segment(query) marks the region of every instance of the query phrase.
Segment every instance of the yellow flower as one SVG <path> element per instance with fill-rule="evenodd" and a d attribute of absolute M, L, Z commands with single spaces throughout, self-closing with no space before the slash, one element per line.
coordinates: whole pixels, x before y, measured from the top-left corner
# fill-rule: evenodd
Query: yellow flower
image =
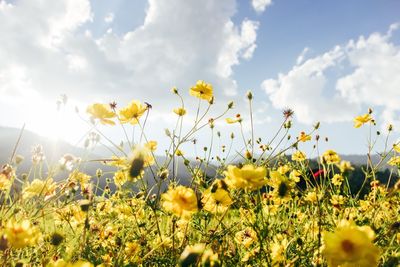
<path fill-rule="evenodd" d="M 127 171 L 123 170 L 118 170 L 118 171 L 114 173 L 113 179 L 116 186 L 120 187 L 124 184 L 129 180 L 129 173 Z"/>
<path fill-rule="evenodd" d="M 85 261 L 78 261 L 73 263 L 64 261 L 63 259 L 58 259 L 60 260 L 54 261 L 53 260 L 48 264 L 45 266 L 50 267 L 93 267 L 93 264 L 90 263 Z"/>
<path fill-rule="evenodd" d="M 197 198 L 195 192 L 190 188 L 181 185 L 173 188 L 169 188 L 167 192 L 162 195 L 162 205 L 163 209 L 176 215 L 180 217 L 189 217 L 198 210 Z"/>
<path fill-rule="evenodd" d="M 296 150 L 296 152 L 292 154 L 292 160 L 294 161 L 298 161 L 298 162 L 306 160 L 306 154 L 303 152 L 298 150 L 297 152 Z"/>
<path fill-rule="evenodd" d="M 108 104 L 107 104 L 96 103 L 89 106 L 86 111 L 90 114 L 92 118 L 97 119 L 99 119 L 102 124 L 104 124 L 115 125 L 115 121 L 110 120 L 116 116 L 115 112 L 113 112 Z"/>
<path fill-rule="evenodd" d="M 277 171 L 281 173 L 282 174 L 286 174 L 289 170 L 290 172 L 290 166 L 286 164 L 285 165 L 278 167 Z"/>
<path fill-rule="evenodd" d="M 340 162 L 339 166 L 338 166 L 341 172 L 343 173 L 347 171 L 354 170 L 354 168 L 352 167 L 350 162 L 348 161 L 344 161 L 344 160 Z"/>
<path fill-rule="evenodd" d="M 89 183 L 91 178 L 92 177 L 82 172 L 77 171 L 79 170 L 75 170 L 69 175 L 68 179 L 70 182 L 79 183 L 81 187 L 82 188 L 86 187 Z"/>
<path fill-rule="evenodd" d="M 229 194 L 224 188 L 220 188 L 218 182 L 216 182 L 208 189 L 204 192 L 202 197 L 203 209 L 212 213 L 224 213 L 229 207 L 233 202 Z M 221 180 L 220 183 L 224 183 Z"/>
<path fill-rule="evenodd" d="M 212 267 L 215 266 L 219 266 L 218 261 L 218 254 L 214 253 L 210 248 L 206 248 L 206 244 L 203 243 L 199 243 L 194 245 L 185 247 L 184 251 L 182 253 L 179 260 L 180 262 L 180 266 L 208 266 Z"/>
<path fill-rule="evenodd" d="M 389 165 L 394 166 L 400 166 L 400 156 L 393 156 L 393 158 L 392 156 L 388 162 Z"/>
<path fill-rule="evenodd" d="M 267 183 L 266 176 L 266 167 L 256 167 L 251 164 L 245 164 L 242 168 L 232 165 L 227 166 L 227 171 L 224 171 L 225 179 L 226 184 L 230 187 L 236 189 L 244 189 L 255 190 L 259 189 Z"/>
<path fill-rule="evenodd" d="M 151 140 L 152 141 L 148 141 L 144 146 L 146 148 L 150 150 L 151 151 L 155 151 L 157 149 L 157 145 L 158 145 L 157 141 Z"/>
<path fill-rule="evenodd" d="M 8 191 L 11 186 L 11 180 L 5 175 L 1 173 L 0 174 L 0 192 L 1 190 Z"/>
<path fill-rule="evenodd" d="M 10 245 L 15 248 L 23 248 L 27 246 L 31 246 L 35 244 L 40 236 L 39 228 L 32 226 L 29 220 L 22 220 L 21 222 L 17 222 L 13 220 L 9 220 L 5 226 L 4 233 L 7 240 Z"/>
<path fill-rule="evenodd" d="M 280 263 L 283 263 L 285 260 L 285 254 L 288 243 L 287 239 L 282 236 L 283 235 L 278 234 L 278 235 L 274 237 L 274 240 L 271 246 L 271 256 L 273 263 L 274 266 L 280 266 L 279 262 Z"/>
<path fill-rule="evenodd" d="M 241 122 L 242 119 L 240 117 L 235 119 L 230 118 L 226 118 L 226 122 L 229 124 L 233 124 L 239 122 Z"/>
<path fill-rule="evenodd" d="M 393 150 L 398 153 L 400 153 L 400 143 L 396 143 L 398 144 L 393 144 Z"/>
<path fill-rule="evenodd" d="M 300 178 L 302 174 L 301 172 L 297 170 L 294 170 L 290 172 L 289 177 L 290 179 L 296 183 L 298 183 L 300 180 Z"/>
<path fill-rule="evenodd" d="M 130 123 L 133 125 L 137 124 L 139 122 L 139 118 L 144 114 L 147 109 L 147 106 L 143 104 L 136 100 L 132 100 L 126 107 L 122 108 L 118 111 L 119 119 L 121 123 Z"/>
<path fill-rule="evenodd" d="M 331 150 L 328 150 L 324 152 L 322 156 L 322 161 L 327 163 L 328 164 L 335 164 L 340 162 L 340 157 L 335 151 Z"/>
<path fill-rule="evenodd" d="M 236 233 L 235 236 L 235 241 L 239 244 L 243 245 L 244 247 L 249 248 L 252 244 L 258 240 L 256 232 L 250 227 L 248 227 L 243 230 Z"/>
<path fill-rule="evenodd" d="M 337 185 L 335 186 L 340 186 L 342 183 L 344 179 L 342 175 L 338 174 L 335 174 L 332 178 L 332 184 Z"/>
<path fill-rule="evenodd" d="M 297 138 L 299 142 L 304 142 L 309 141 L 311 140 L 311 136 L 306 134 L 306 133 L 302 131 L 298 137 Z"/>
<path fill-rule="evenodd" d="M 183 156 L 184 155 L 183 151 L 182 151 L 179 149 L 178 148 L 175 152 L 175 155 L 178 156 Z"/>
<path fill-rule="evenodd" d="M 359 266 L 370 267 L 378 265 L 379 255 L 380 254 L 379 250 L 372 242 L 374 238 L 374 231 L 368 226 L 364 226 L 360 227 L 349 221 L 341 221 L 333 233 L 329 232 L 323 232 L 323 253 L 327 260 L 329 266 Z"/>
<path fill-rule="evenodd" d="M 294 185 L 294 181 L 289 180 L 285 175 L 283 175 L 277 171 L 271 171 L 270 176 L 270 178 L 267 184 L 274 188 L 273 194 L 280 199 L 290 199 L 290 193 L 295 184 Z"/>
<path fill-rule="evenodd" d="M 330 201 L 332 205 L 336 208 L 338 208 L 342 205 L 344 204 L 345 198 L 341 195 L 332 195 L 331 199 Z"/>
<path fill-rule="evenodd" d="M 176 108 L 172 111 L 179 116 L 184 116 L 186 113 L 186 109 L 185 109 L 183 107 L 177 108 Z"/>
<path fill-rule="evenodd" d="M 190 95 L 209 101 L 212 101 L 213 97 L 213 89 L 212 85 L 205 82 L 206 81 L 198 80 L 195 86 L 191 87 L 190 91 Z"/>
<path fill-rule="evenodd" d="M 359 116 L 357 116 L 354 120 L 354 127 L 357 128 L 361 127 L 364 124 L 368 122 L 372 121 L 372 118 L 370 114 L 369 113 Z"/>
<path fill-rule="evenodd" d="M 40 196 L 49 197 L 55 194 L 56 184 L 57 183 L 54 183 L 52 178 L 48 178 L 50 179 L 44 180 L 34 179 L 29 185 L 24 188 L 22 194 L 24 199 L 28 199 L 36 196 Z"/>

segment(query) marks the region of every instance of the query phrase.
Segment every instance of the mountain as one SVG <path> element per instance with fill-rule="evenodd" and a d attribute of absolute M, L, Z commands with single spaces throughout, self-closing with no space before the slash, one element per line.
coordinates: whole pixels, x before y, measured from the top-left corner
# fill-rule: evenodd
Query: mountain
<path fill-rule="evenodd" d="M 32 148 L 37 145 L 41 145 L 45 154 L 46 159 L 45 161 L 47 166 L 56 166 L 61 158 L 66 154 L 70 154 L 83 159 L 79 169 L 95 177 L 96 169 L 102 169 L 105 174 L 99 185 L 103 187 L 106 183 L 106 178 L 112 178 L 115 168 L 102 164 L 101 159 L 109 159 L 112 153 L 105 147 L 98 147 L 92 150 L 76 147 L 66 142 L 58 140 L 52 140 L 34 133 L 28 130 L 24 130 L 16 150 L 16 155 L 21 155 L 25 158 L 18 167 L 18 173 L 28 173 L 32 166 L 31 157 Z M 0 126 L 0 166 L 9 162 L 21 131 L 21 129 Z M 177 176 L 180 183 L 186 185 L 190 183 L 192 175 L 184 165 L 183 161 L 180 157 L 177 161 Z M 144 180 L 148 183 L 151 188 L 155 182 L 151 170 L 147 170 Z M 215 167 L 211 165 L 205 170 L 208 177 L 215 177 Z M 62 171 L 53 179 L 58 180 L 66 179 L 68 176 L 68 171 Z M 156 156 L 156 161 L 162 166 L 166 160 L 166 156 Z M 167 181 L 164 181 L 162 185 L 163 191 L 167 186 Z M 193 161 L 189 164 L 193 167 L 199 165 Z M 172 163 L 169 167 L 170 174 L 172 172 Z M 157 172 L 156 168 L 152 167 L 153 172 Z M 45 167 L 45 172 L 48 170 Z"/>

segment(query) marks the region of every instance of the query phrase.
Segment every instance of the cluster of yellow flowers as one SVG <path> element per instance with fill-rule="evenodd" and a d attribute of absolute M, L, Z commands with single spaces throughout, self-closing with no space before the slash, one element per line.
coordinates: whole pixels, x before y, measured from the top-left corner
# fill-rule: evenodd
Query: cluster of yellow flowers
<path fill-rule="evenodd" d="M 46 159 L 41 147 L 35 148 L 32 171 L 22 174 L 17 171 L 21 158 L 3 166 L 0 172 L 0 266 L 92 267 L 97 266 L 330 266 L 398 266 L 400 259 L 400 185 L 398 181 L 400 162 L 400 143 L 395 143 L 386 154 L 392 173 L 387 184 L 379 181 L 378 166 L 369 165 L 365 170 L 365 181 L 356 181 L 357 191 L 353 187 L 353 173 L 360 168 L 342 159 L 336 151 L 329 149 L 315 159 L 297 148 L 319 140 L 319 136 L 302 131 L 288 147 L 271 149 L 273 143 L 262 143 L 261 138 L 249 140 L 243 135 L 244 149 L 236 154 L 243 160 L 232 163 L 226 144 L 221 146 L 222 155 L 211 155 L 211 149 L 204 148 L 205 154 L 191 161 L 181 148 L 190 142 L 196 145 L 194 133 L 203 126 L 215 127 L 214 121 L 226 114 L 207 119 L 208 109 L 196 119 L 194 127 L 187 133 L 178 136 L 182 129 L 166 130 L 166 136 L 171 139 L 170 149 L 165 150 L 165 163 L 155 157 L 159 143 L 147 137 L 140 119 L 146 112 L 150 112 L 150 106 L 133 99 L 127 106 L 118 109 L 115 103 L 108 104 L 96 103 L 86 108 L 95 129 L 101 125 L 129 124 L 141 128 L 140 141 L 126 140 L 129 148 L 112 144 L 117 152 L 105 159 L 98 160 L 107 166 L 93 173 L 85 169 L 85 164 L 92 161 L 65 154 L 59 162 L 59 167 L 41 171 Z M 189 94 L 199 99 L 199 107 L 203 100 L 212 105 L 214 101 L 213 86 L 203 81 L 199 81 L 189 89 Z M 371 111 L 354 119 L 354 127 L 358 128 L 367 123 L 372 127 L 375 123 Z M 177 87 L 171 90 L 181 99 L 181 106 L 173 109 L 179 123 L 187 111 Z M 293 111 L 285 110 L 282 140 L 287 139 Z M 236 123 L 242 128 L 243 118 L 239 115 L 225 119 L 228 124 Z M 183 165 L 190 176 L 188 180 L 180 176 L 179 168 Z M 251 102 L 254 96 L 249 92 L 246 98 Z M 257 155 L 255 146 L 259 146 L 261 155 Z M 228 111 L 234 104 L 228 103 Z M 290 156 L 285 151 L 294 151 Z"/>

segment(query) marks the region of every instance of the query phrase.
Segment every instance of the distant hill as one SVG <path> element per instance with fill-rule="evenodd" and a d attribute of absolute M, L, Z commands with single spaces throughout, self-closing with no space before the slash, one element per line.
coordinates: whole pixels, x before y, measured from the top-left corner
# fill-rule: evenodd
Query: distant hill
<path fill-rule="evenodd" d="M 33 147 L 37 145 L 42 145 L 46 157 L 46 161 L 49 166 L 53 166 L 57 164 L 61 157 L 66 154 L 71 154 L 77 157 L 81 157 L 84 162 L 79 169 L 95 177 L 96 170 L 100 168 L 104 171 L 109 173 L 101 181 L 101 185 L 105 185 L 105 178 L 112 178 L 112 173 L 116 168 L 106 166 L 98 161 L 93 162 L 92 160 L 106 159 L 111 157 L 111 153 L 105 148 L 99 147 L 90 152 L 86 149 L 73 146 L 66 142 L 53 140 L 36 134 L 28 130 L 24 130 L 19 144 L 15 153 L 23 156 L 24 160 L 18 168 L 18 173 L 28 172 L 31 167 L 31 152 Z M 21 130 L 16 128 L 4 127 L 0 126 L 0 165 L 7 163 L 9 161 Z M 190 184 L 191 176 L 181 159 L 177 159 L 178 166 L 177 175 L 180 183 L 185 185 Z M 154 185 L 154 180 L 151 176 L 151 171 L 148 170 L 145 179 L 150 186 Z M 215 177 L 215 167 L 211 165 L 206 171 L 208 177 Z M 64 171 L 55 177 L 55 180 L 60 180 L 68 177 L 68 172 Z M 158 163 L 163 164 L 167 158 L 157 155 L 156 159 Z M 191 162 L 191 166 L 196 166 L 197 162 Z M 165 182 L 162 187 L 164 190 L 167 186 Z M 170 167 L 170 173 L 172 173 L 172 164 Z"/>

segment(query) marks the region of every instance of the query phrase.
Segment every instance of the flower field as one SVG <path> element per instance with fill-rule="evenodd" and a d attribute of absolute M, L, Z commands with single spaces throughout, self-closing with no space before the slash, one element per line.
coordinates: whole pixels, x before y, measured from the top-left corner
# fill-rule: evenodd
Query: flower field
<path fill-rule="evenodd" d="M 183 94 L 175 88 L 171 89 L 180 104 L 172 111 L 176 118 L 176 128 L 165 131 L 170 143 L 163 156 L 164 161 L 159 161 L 157 155 L 163 154 L 156 140 L 148 140 L 146 133 L 146 123 L 152 107 L 135 99 L 123 108 L 114 103 L 94 103 L 87 108 L 88 122 L 94 130 L 87 135 L 86 146 L 92 146 L 102 138 L 116 153 L 110 153 L 109 158 L 97 160 L 114 171 L 99 170 L 94 174 L 86 173 L 81 167 L 85 160 L 68 154 L 61 158 L 57 166 L 47 166 L 43 149 L 39 146 L 32 151 L 30 172 L 21 174 L 18 169 L 23 157 L 14 153 L 8 163 L 4 161 L 0 174 L 0 266 L 11 266 L 214 266 L 400 266 L 400 184 L 398 180 L 400 163 L 400 143 L 387 143 L 378 164 L 368 160 L 362 168 L 363 177 L 360 189 L 355 191 L 348 179 L 356 167 L 332 150 L 322 151 L 317 159 L 312 159 L 301 149 L 305 142 L 313 143 L 316 150 L 320 138 L 318 134 L 319 122 L 308 132 L 292 133 L 293 111 L 287 108 L 283 113 L 281 126 L 271 140 L 263 141 L 252 129 L 248 137 L 241 130 L 242 136 L 229 135 L 230 140 L 243 139 L 243 148 L 237 152 L 231 151 L 229 143 L 221 145 L 221 154 L 215 156 L 210 148 L 205 147 L 202 154 L 191 161 L 184 149 L 186 143 L 194 142 L 197 132 L 209 128 L 211 138 L 222 135 L 216 131 L 217 120 L 242 129 L 244 120 L 240 114 L 230 118 L 227 114 L 234 106 L 232 102 L 227 104 L 226 110 L 216 117 L 210 118 L 208 113 L 214 104 L 213 86 L 204 81 L 199 81 L 189 89 L 190 96 L 200 103 L 192 110 L 186 109 Z M 371 158 L 377 138 L 387 138 L 393 131 L 391 124 L 385 133 L 372 134 L 375 124 L 374 114 L 371 109 L 365 114 L 354 118 L 354 132 L 368 127 L 372 129 L 366 159 Z M 134 127 L 140 134 L 139 140 L 126 139 L 120 146 L 101 132 L 106 127 L 121 127 L 122 132 Z M 179 163 L 185 167 L 191 178 L 188 184 L 182 184 L 177 170 Z M 377 174 L 389 164 L 390 170 L 389 183 L 381 182 Z M 183 129 L 182 122 L 188 114 L 196 114 L 190 130 Z M 250 122 L 252 128 L 252 92 L 246 94 L 250 109 Z M 54 178 L 62 171 L 67 174 L 61 181 Z M 216 173 L 210 177 L 208 169 Z M 236 156 L 237 160 L 230 160 L 231 156 Z M 143 177 L 150 177 L 151 183 Z"/>

